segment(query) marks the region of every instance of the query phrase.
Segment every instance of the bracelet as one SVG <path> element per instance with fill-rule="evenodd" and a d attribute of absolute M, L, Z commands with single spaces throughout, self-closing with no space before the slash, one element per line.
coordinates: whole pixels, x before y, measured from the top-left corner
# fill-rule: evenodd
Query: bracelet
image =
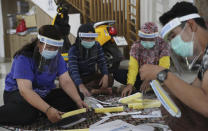
<path fill-rule="evenodd" d="M 45 114 L 47 114 L 48 110 L 53 106 L 49 106 L 46 110 Z"/>

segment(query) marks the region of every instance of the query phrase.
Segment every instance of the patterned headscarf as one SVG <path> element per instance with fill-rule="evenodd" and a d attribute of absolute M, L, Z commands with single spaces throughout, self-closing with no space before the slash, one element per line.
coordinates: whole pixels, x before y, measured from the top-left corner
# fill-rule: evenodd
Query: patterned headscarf
<path fill-rule="evenodd" d="M 158 28 L 156 24 L 152 22 L 147 22 L 143 25 L 142 25 L 141 29 L 138 34 L 140 37 L 145 38 L 153 38 L 158 37 Z"/>

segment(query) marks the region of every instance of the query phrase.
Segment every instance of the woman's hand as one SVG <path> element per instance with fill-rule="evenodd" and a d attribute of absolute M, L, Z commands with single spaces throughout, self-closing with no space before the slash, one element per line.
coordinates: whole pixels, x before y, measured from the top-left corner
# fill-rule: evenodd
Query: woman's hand
<path fill-rule="evenodd" d="M 88 96 L 87 97 L 91 96 L 91 94 L 88 90 L 84 85 L 85 84 L 81 84 L 79 87 L 80 92 L 84 94 L 84 96 Z"/>
<path fill-rule="evenodd" d="M 101 87 L 102 88 L 108 88 L 108 75 L 104 75 L 100 81 L 99 84 Z"/>
<path fill-rule="evenodd" d="M 80 108 L 88 108 L 88 106 L 85 102 L 80 99 L 80 100 L 76 102 L 76 103 L 79 109 Z"/>
<path fill-rule="evenodd" d="M 49 107 L 46 112 L 46 114 L 48 118 L 48 120 L 52 122 L 52 123 L 59 122 L 57 121 L 61 120 L 61 114 L 62 116 L 63 112 L 61 112 L 56 109 L 52 107 Z"/>
<path fill-rule="evenodd" d="M 142 85 L 140 87 L 140 91 L 142 92 L 146 92 L 149 88 L 150 90 L 150 82 L 148 81 L 143 81 Z"/>
<path fill-rule="evenodd" d="M 133 88 L 134 87 L 130 84 L 128 84 L 123 90 L 121 94 L 122 97 L 124 97 L 128 95 L 131 95 Z"/>

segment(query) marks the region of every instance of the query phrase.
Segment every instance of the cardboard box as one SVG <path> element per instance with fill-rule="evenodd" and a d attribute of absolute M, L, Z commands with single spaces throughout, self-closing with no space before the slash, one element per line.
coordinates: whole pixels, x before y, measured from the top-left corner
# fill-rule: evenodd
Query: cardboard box
<path fill-rule="evenodd" d="M 35 15 L 32 15 L 28 16 L 24 15 L 24 17 L 23 17 L 25 21 L 26 25 L 27 28 L 36 27 L 37 27 L 37 24 Z"/>
<path fill-rule="evenodd" d="M 21 48 L 25 45 L 30 43 L 32 39 L 37 37 L 37 35 L 35 34 L 29 34 L 22 36 L 15 34 L 11 35 L 8 35 L 8 39 L 10 51 L 10 57 L 12 58 L 15 52 Z"/>

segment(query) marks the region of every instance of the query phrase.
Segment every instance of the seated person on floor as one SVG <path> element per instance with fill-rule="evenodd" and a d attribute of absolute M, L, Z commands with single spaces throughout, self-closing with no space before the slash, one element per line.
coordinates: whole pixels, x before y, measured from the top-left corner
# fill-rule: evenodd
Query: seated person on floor
<path fill-rule="evenodd" d="M 179 118 L 171 116 L 166 110 L 162 110 L 163 115 L 166 122 L 173 131 L 208 131 L 208 67 L 208 31 L 204 19 L 198 14 L 198 10 L 192 3 L 186 2 L 178 2 L 167 12 L 160 17 L 160 21 L 163 26 L 161 34 L 165 41 L 169 42 L 171 48 L 171 52 L 176 54 L 170 56 L 176 55 L 176 57 L 173 57 L 174 66 L 177 66 L 177 68 L 184 69 L 184 71 L 188 71 L 190 76 L 195 75 L 194 72 L 198 72 L 198 76 L 196 78 L 192 83 L 188 83 L 178 77 L 173 73 L 167 70 L 160 66 L 154 65 L 143 65 L 140 69 L 140 76 L 142 80 L 153 80 L 157 79 L 163 86 L 165 90 L 167 90 L 170 96 L 174 101 L 179 108 L 181 112 L 181 117 Z M 198 71 L 194 70 L 193 74 L 190 73 L 191 69 L 196 62 L 202 62 Z M 185 58 L 182 60 L 180 59 Z"/>
<path fill-rule="evenodd" d="M 36 121 L 39 116 L 39 114 L 44 113 L 51 122 L 56 122 L 61 120 L 61 115 L 66 112 L 80 108 L 87 107 L 87 106 L 82 100 L 75 86 L 68 73 L 66 64 L 59 52 L 61 47 L 63 46 L 63 41 L 60 37 L 59 33 L 54 26 L 48 25 L 43 25 L 39 30 L 38 38 L 29 44 L 26 45 L 21 49 L 15 53 L 10 73 L 6 76 L 4 94 L 4 105 L 0 107 L 0 125 L 5 125 L 9 124 L 16 125 L 24 125 L 31 124 Z M 54 82 L 57 76 L 59 77 L 59 81 L 62 88 L 56 89 Z"/>
<path fill-rule="evenodd" d="M 72 78 L 72 79 L 78 88 L 84 95 L 85 96 L 89 96 L 95 94 L 112 94 L 112 89 L 107 87 L 111 87 L 113 83 L 113 78 L 108 75 L 108 70 L 103 50 L 99 43 L 95 40 L 98 34 L 96 34 L 94 29 L 92 25 L 90 24 L 84 24 L 79 27 L 76 40 L 74 45 L 70 48 L 68 55 L 69 59 L 68 64 L 68 70 Z M 97 64 L 101 72 L 100 74 L 96 69 L 96 64 Z"/>
<path fill-rule="evenodd" d="M 128 70 L 126 69 L 121 69 L 117 70 L 114 74 L 114 79 L 121 83 L 125 85 L 127 84 L 127 86 L 120 90 L 122 90 L 121 96 L 123 97 L 132 93 L 134 87 L 136 88 L 134 91 L 144 90 L 149 87 L 149 81 L 142 81 L 140 78 L 139 73 L 139 69 L 142 65 L 147 64 L 159 65 L 165 68 L 169 68 L 170 65 L 169 48 L 168 44 L 163 41 L 158 35 L 158 26 L 151 22 L 146 22 L 141 28 L 141 29 L 138 34 L 139 36 L 139 40 L 132 45 L 130 52 L 130 58 Z"/>

